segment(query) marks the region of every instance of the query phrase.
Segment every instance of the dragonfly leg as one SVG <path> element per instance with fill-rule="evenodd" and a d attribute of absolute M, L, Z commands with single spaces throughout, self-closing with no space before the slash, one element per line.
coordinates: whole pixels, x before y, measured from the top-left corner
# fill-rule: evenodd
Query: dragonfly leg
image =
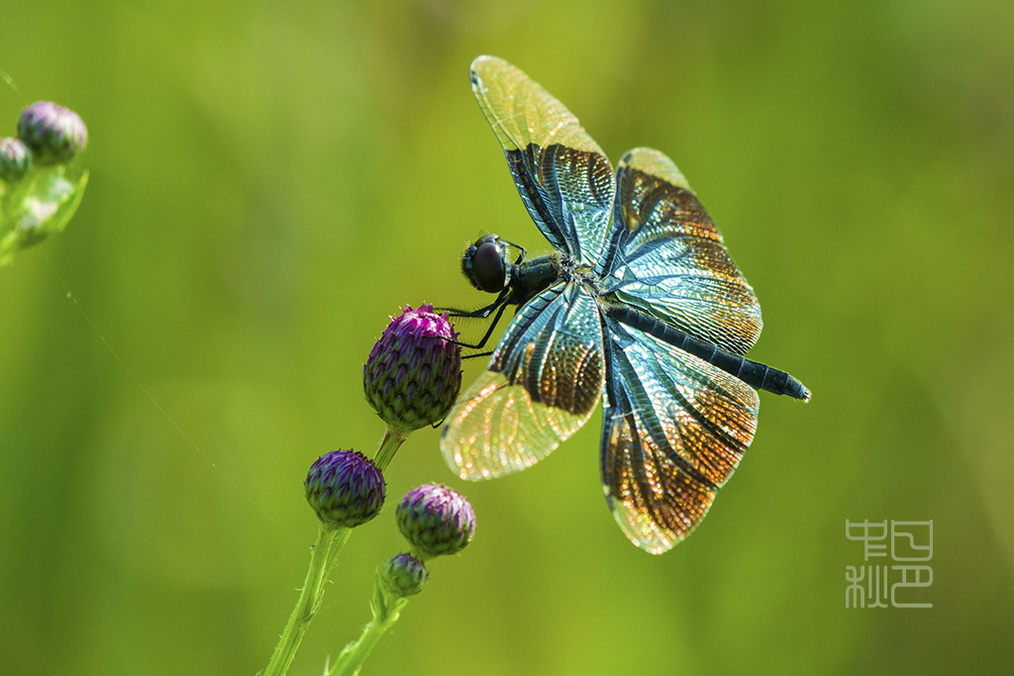
<path fill-rule="evenodd" d="M 509 305 L 503 302 L 497 310 L 484 335 L 478 343 L 474 344 L 458 341 L 452 341 L 461 346 L 472 349 L 481 349 L 485 346 L 500 320 L 504 312 Z M 493 353 L 491 352 L 472 355 L 469 357 L 484 356 Z"/>

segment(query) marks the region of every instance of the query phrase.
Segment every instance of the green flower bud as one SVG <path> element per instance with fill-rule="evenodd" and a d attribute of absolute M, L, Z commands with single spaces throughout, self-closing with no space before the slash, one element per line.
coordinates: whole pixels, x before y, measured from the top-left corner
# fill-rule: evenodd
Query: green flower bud
<path fill-rule="evenodd" d="M 379 514 L 385 498 L 386 485 L 382 474 L 372 461 L 362 454 L 351 450 L 337 450 L 326 454 L 313 463 L 304 482 L 306 498 L 322 523 L 329 528 L 354 527 L 364 524 Z"/>
<path fill-rule="evenodd" d="M 30 170 L 32 163 L 31 154 L 23 142 L 14 138 L 1 138 L 0 143 L 0 180 L 9 183 L 14 183 L 18 181 Z"/>
<path fill-rule="evenodd" d="M 396 517 L 400 531 L 414 547 L 419 557 L 425 559 L 457 553 L 470 543 L 474 535 L 476 522 L 473 508 L 463 495 L 443 485 L 426 484 L 413 489 L 406 494 L 396 510 Z"/>
<path fill-rule="evenodd" d="M 406 552 L 393 557 L 386 562 L 380 576 L 381 582 L 387 592 L 397 597 L 404 598 L 417 594 L 422 590 L 428 578 L 428 573 L 424 563 Z"/>
<path fill-rule="evenodd" d="M 461 388 L 461 348 L 454 341 L 458 336 L 445 315 L 437 315 L 431 305 L 422 305 L 417 311 L 407 307 L 400 316 L 393 318 L 373 348 L 364 367 L 364 390 L 368 401 L 382 419 L 393 429 L 403 432 L 410 432 L 426 426 L 438 424 L 448 413 Z"/>
<path fill-rule="evenodd" d="M 46 166 L 67 163 L 87 146 L 87 129 L 80 117 L 75 112 L 51 102 L 41 101 L 28 106 L 21 114 L 17 123 L 17 135 L 33 153 L 35 163 L 39 166 Z"/>

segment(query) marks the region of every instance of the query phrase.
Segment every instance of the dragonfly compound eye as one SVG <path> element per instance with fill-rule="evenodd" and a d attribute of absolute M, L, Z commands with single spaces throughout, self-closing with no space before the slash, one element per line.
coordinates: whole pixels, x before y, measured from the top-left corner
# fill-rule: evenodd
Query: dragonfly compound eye
<path fill-rule="evenodd" d="M 506 287 L 508 282 L 508 276 L 507 247 L 497 235 L 488 234 L 482 237 L 465 251 L 462 261 L 462 269 L 465 275 L 477 289 L 490 293 L 498 293 Z"/>

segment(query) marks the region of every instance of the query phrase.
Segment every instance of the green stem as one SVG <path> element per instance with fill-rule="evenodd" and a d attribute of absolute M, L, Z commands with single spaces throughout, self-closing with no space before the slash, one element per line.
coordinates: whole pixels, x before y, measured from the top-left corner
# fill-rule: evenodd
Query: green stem
<path fill-rule="evenodd" d="M 389 594 L 384 590 L 380 580 L 379 570 L 371 606 L 372 619 L 365 626 L 358 640 L 346 646 L 338 657 L 336 663 L 325 671 L 325 676 L 352 676 L 358 673 L 362 665 L 384 633 L 399 619 L 400 613 L 407 603 L 409 599 Z"/>
<path fill-rule="evenodd" d="M 398 449 L 408 437 L 408 433 L 404 433 L 389 427 L 381 443 L 374 461 L 374 463 L 383 473 Z"/>
<path fill-rule="evenodd" d="M 311 559 L 307 574 L 298 599 L 267 666 L 261 676 L 282 676 L 286 673 L 294 658 L 295 654 L 308 627 L 321 605 L 325 585 L 351 532 L 349 528 L 329 529 L 319 526 L 317 539 L 311 550 Z"/>

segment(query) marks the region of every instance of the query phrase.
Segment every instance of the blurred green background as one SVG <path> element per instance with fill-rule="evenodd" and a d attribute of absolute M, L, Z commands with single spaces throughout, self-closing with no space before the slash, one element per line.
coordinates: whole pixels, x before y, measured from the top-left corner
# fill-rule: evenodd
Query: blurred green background
<path fill-rule="evenodd" d="M 23 254 L 0 274 L 0 667 L 4 674 L 251 674 L 264 666 L 302 580 L 316 523 L 301 494 L 304 471 L 319 454 L 344 446 L 372 453 L 384 430 L 362 398 L 361 365 L 390 315 L 409 302 L 475 306 L 486 301 L 458 273 L 460 251 L 480 234 L 494 231 L 537 252 L 547 247 L 518 200 L 499 147 L 469 92 L 467 65 L 479 53 L 497 54 L 520 66 L 570 107 L 614 161 L 637 144 L 658 147 L 674 158 L 708 207 L 763 305 L 767 328 L 751 356 L 793 372 L 815 393 L 810 405 L 764 394 L 757 440 L 699 531 L 663 558 L 648 556 L 623 539 L 601 497 L 597 463 L 600 414 L 550 458 L 528 472 L 488 483 L 464 484 L 443 465 L 433 429 L 418 433 L 403 447 L 388 473 L 391 506 L 354 535 L 291 673 L 314 675 L 366 622 L 374 568 L 405 546 L 393 522 L 393 501 L 419 482 L 445 482 L 470 496 L 480 520 L 476 540 L 461 556 L 433 562 L 430 583 L 367 662 L 366 674 L 485 674 L 1010 672 L 1014 629 L 1012 453 L 1014 146 L 1014 16 L 1007 0 L 720 4 L 704 2 L 390 2 L 50 2 L 4 8 L 0 64 L 17 87 L 0 85 L 0 133 L 12 134 L 19 109 L 38 99 L 53 100 L 77 110 L 90 127 L 89 190 L 68 231 Z M 844 568 L 862 564 L 861 544 L 845 539 L 845 520 L 934 520 L 933 585 L 919 594 L 933 609 L 846 609 Z M 483 366 L 475 359 L 465 371 L 466 385 Z M 458 325 L 476 338 L 483 324 Z"/>

